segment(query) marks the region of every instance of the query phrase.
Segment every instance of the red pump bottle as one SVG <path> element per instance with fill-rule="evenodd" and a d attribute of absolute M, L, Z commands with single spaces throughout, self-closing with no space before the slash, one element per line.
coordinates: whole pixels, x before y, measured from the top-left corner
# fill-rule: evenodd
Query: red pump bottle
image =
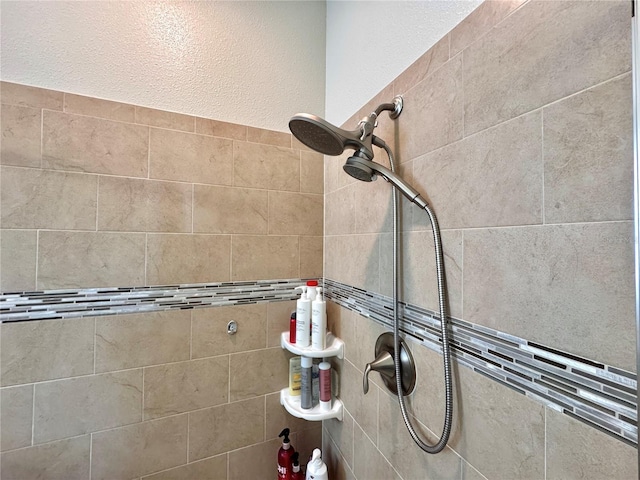
<path fill-rule="evenodd" d="M 278 480 L 292 480 L 292 458 L 295 452 L 294 448 L 290 444 L 289 436 L 290 430 L 285 427 L 279 435 L 279 437 L 284 437 L 282 445 L 278 452 Z"/>
<path fill-rule="evenodd" d="M 299 459 L 299 454 L 297 451 L 292 457 L 292 473 L 291 480 L 305 480 L 305 477 L 300 468 Z"/>

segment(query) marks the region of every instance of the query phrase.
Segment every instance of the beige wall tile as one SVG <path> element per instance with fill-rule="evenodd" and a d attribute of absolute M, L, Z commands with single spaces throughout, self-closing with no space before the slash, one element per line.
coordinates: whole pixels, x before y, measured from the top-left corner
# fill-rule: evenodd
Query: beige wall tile
<path fill-rule="evenodd" d="M 345 413 L 342 422 L 336 419 L 332 419 L 322 422 L 325 429 L 324 436 L 326 439 L 328 437 L 333 444 L 333 448 L 339 451 L 343 461 L 347 464 L 350 469 L 353 465 L 353 449 L 354 429 L 355 423 L 351 415 Z M 326 457 L 325 463 L 330 456 L 323 449 L 323 457 Z"/>
<path fill-rule="evenodd" d="M 545 223 L 560 223 L 617 220 L 629 220 L 633 218 L 633 160 L 631 78 L 629 74 L 556 103 L 544 109 L 544 179 Z"/>
<path fill-rule="evenodd" d="M 249 400 L 218 406 L 189 413 L 189 462 L 237 449 L 249 445 L 264 441 L 265 401 L 263 396 Z"/>
<path fill-rule="evenodd" d="M 175 363 L 145 368 L 144 375 L 144 420 L 150 419 L 217 405 L 228 402 L 229 380 L 229 359 L 227 355 L 206 359 Z"/>
<path fill-rule="evenodd" d="M 190 232 L 192 225 L 192 185 L 173 182 L 101 176 L 99 182 L 98 205 L 98 230 L 172 232 Z"/>
<path fill-rule="evenodd" d="M 0 357 L 1 361 L 1 382 L 3 386 L 28 383 L 93 373 L 93 348 L 94 322 L 93 318 L 83 318 L 79 319 L 34 321 L 4 324 L 2 329 Z"/>
<path fill-rule="evenodd" d="M 192 359 L 265 348 L 266 344 L 267 304 L 259 303 L 250 305 L 224 306 L 193 310 L 192 317 Z M 227 335 L 226 330 L 227 323 L 232 320 L 236 321 L 239 329 L 235 335 Z"/>
<path fill-rule="evenodd" d="M 36 262 L 37 232 L 24 230 L 2 230 L 0 233 L 0 291 L 4 292 L 17 291 L 30 291 L 36 289 Z"/>
<path fill-rule="evenodd" d="M 292 144 L 292 148 L 294 149 L 301 150 L 305 150 L 309 152 L 313 152 L 315 151 L 311 149 L 298 140 L 295 136 L 291 135 Z"/>
<path fill-rule="evenodd" d="M 291 139 L 292 135 L 288 133 L 252 127 L 248 126 L 247 129 L 247 140 L 248 142 L 272 145 L 287 148 L 291 148 Z"/>
<path fill-rule="evenodd" d="M 299 240 L 300 246 L 300 278 L 321 278 L 323 275 L 323 247 L 324 239 L 320 236 L 316 237 L 300 236 Z"/>
<path fill-rule="evenodd" d="M 294 417 L 288 413 L 280 403 L 280 392 L 266 395 L 266 439 L 277 439 L 283 428 L 289 428 L 292 434 L 301 433 L 311 428 L 317 428 L 321 424 L 318 422 L 314 422 Z M 300 445 L 291 441 L 296 451 L 300 451 Z M 301 465 L 306 462 L 306 459 L 301 453 L 300 458 Z"/>
<path fill-rule="evenodd" d="M 269 191 L 269 235 L 322 235 L 323 231 L 323 196 L 315 194 L 307 194 Z"/>
<path fill-rule="evenodd" d="M 143 381 L 141 369 L 75 378 L 36 384 L 35 389 L 34 414 L 34 443 L 41 443 L 128 424 L 139 422 L 142 418 L 142 391 Z"/>
<path fill-rule="evenodd" d="M 638 477 L 638 466 L 636 449 L 617 440 L 600 431 L 566 415 L 547 409 L 546 433 L 547 437 L 546 456 L 546 478 L 550 480 L 557 480 L 573 478 L 592 479 L 634 479 Z"/>
<path fill-rule="evenodd" d="M 451 55 L 453 56 L 475 41 L 480 38 L 527 0 L 490 0 L 484 2 L 450 31 L 451 43 Z"/>
<path fill-rule="evenodd" d="M 163 311 L 150 313 L 122 315 L 110 317 L 98 318 L 96 322 L 96 372 L 102 372 L 158 364 L 188 360 L 190 351 L 190 325 L 191 315 L 189 311 Z"/>
<path fill-rule="evenodd" d="M 271 480 L 277 477 L 277 464 L 275 455 L 281 444 L 281 440 L 273 440 L 266 442 L 237 450 L 229 453 L 229 480 L 243 480 L 249 478 L 253 480 Z"/>
<path fill-rule="evenodd" d="M 467 461 L 489 478 L 541 479 L 544 475 L 544 406 L 467 368 L 459 368 L 459 384 L 458 407 L 463 413 L 463 431 L 458 440 L 449 446 L 457 452 Z M 495 461 L 498 454 L 499 461 Z"/>
<path fill-rule="evenodd" d="M 178 113 L 137 106 L 135 108 L 135 122 L 138 123 L 158 127 L 191 132 L 195 132 L 195 117 Z"/>
<path fill-rule="evenodd" d="M 314 448 L 322 448 L 322 431 L 323 433 L 321 422 L 312 422 L 311 427 L 294 434 L 296 451 L 300 452 L 300 462 L 302 466 L 312 455 Z"/>
<path fill-rule="evenodd" d="M 465 134 L 473 133 L 539 107 L 630 70 L 630 31 L 628 27 L 629 7 L 625 2 L 529 2 L 464 51 L 465 109 Z"/>
<path fill-rule="evenodd" d="M 90 97 L 65 93 L 64 96 L 64 112 L 97 117 L 117 121 L 134 123 L 135 117 L 135 107 L 132 105 Z"/>
<path fill-rule="evenodd" d="M 632 224 L 623 223 L 580 224 L 537 227 L 464 231 L 464 319 L 588 358 L 629 370 L 635 369 L 635 337 L 633 275 L 633 247 Z M 489 251 L 500 252 L 500 255 L 486 255 Z M 606 322 L 596 320 L 607 317 Z"/>
<path fill-rule="evenodd" d="M 152 475 L 143 477 L 142 480 L 227 480 L 227 454 L 220 455 L 195 462 Z"/>
<path fill-rule="evenodd" d="M 393 190 L 387 182 L 381 181 L 373 182 L 358 182 L 353 187 L 355 194 L 355 233 L 366 233 L 387 232 L 392 231 L 393 225 Z"/>
<path fill-rule="evenodd" d="M 325 170 L 324 174 L 325 178 L 325 194 L 328 193 L 333 192 L 343 187 L 359 182 L 344 171 L 343 167 L 349 157 L 353 155 L 353 151 L 349 150 L 338 157 L 325 156 Z"/>
<path fill-rule="evenodd" d="M 23 85 L 14 83 L 4 82 L 0 82 L 0 103 L 7 105 L 13 105 L 30 107 L 39 109 L 44 108 L 52 110 L 62 110 L 63 106 L 63 93 L 61 92 Z"/>
<path fill-rule="evenodd" d="M 145 422 L 93 434 L 92 447 L 91 478 L 95 480 L 108 480 L 116 478 L 133 478 L 167 469 L 186 463 L 188 425 L 186 414 Z"/>
<path fill-rule="evenodd" d="M 233 153 L 231 140 L 161 129 L 152 128 L 150 132 L 150 141 L 149 174 L 151 178 L 220 185 L 233 185 Z"/>
<path fill-rule="evenodd" d="M 208 135 L 236 140 L 245 141 L 247 140 L 247 126 L 204 118 L 196 117 L 196 133 L 201 134 Z"/>
<path fill-rule="evenodd" d="M 397 471 L 404 478 L 415 478 L 417 471 L 424 478 L 431 478 L 457 480 L 461 479 L 461 459 L 451 448 L 447 447 L 436 455 L 428 455 L 416 446 L 408 432 L 401 415 L 397 397 L 383 392 L 380 396 L 379 429 L 379 439 L 378 448 L 385 457 L 390 460 Z M 415 419 L 411 418 L 412 424 L 422 439 L 432 445 L 436 445 L 442 426 L 438 425 L 437 438 Z M 430 401 L 442 403 L 441 399 L 436 400 L 436 396 L 431 392 Z M 442 424 L 442 417 L 438 422 Z"/>
<path fill-rule="evenodd" d="M 48 168 L 140 177 L 147 177 L 149 131 L 148 127 L 83 116 L 47 111 L 43 111 L 43 128 L 42 167 Z"/>
<path fill-rule="evenodd" d="M 78 229 L 95 230 L 96 224 L 97 176 L 91 175 L 4 166 L 2 168 L 0 201 L 2 205 L 2 228 L 37 228 L 74 230 Z"/>
<path fill-rule="evenodd" d="M 40 479 L 45 480 L 63 479 L 68 480 L 84 480 L 90 477 L 90 447 L 91 439 L 88 435 L 68 439 L 3 453 L 0 458 L 0 473 L 3 479 L 10 480 Z"/>
<path fill-rule="evenodd" d="M 230 401 L 237 401 L 278 391 L 288 386 L 289 359 L 292 355 L 279 347 L 233 354 L 230 357 L 229 373 L 230 377 Z"/>
<path fill-rule="evenodd" d="M 243 187 L 247 187 L 289 191 L 300 191 L 300 152 L 289 148 L 240 142 L 234 142 L 234 185 Z"/>
<path fill-rule="evenodd" d="M 333 480 L 355 480 L 355 477 L 351 469 L 347 464 L 340 450 L 326 432 L 323 433 L 323 439 L 322 456 L 323 460 L 327 466 L 329 478 Z"/>
<path fill-rule="evenodd" d="M 353 185 L 325 194 L 325 220 L 324 231 L 325 235 L 342 235 L 355 233 L 356 221 L 356 204 L 355 200 L 358 187 Z"/>
<path fill-rule="evenodd" d="M 38 252 L 38 270 L 37 287 L 41 289 L 72 288 L 105 287 L 126 285 L 131 286 L 144 284 L 145 238 L 144 234 L 87 232 L 40 231 L 39 235 Z"/>
<path fill-rule="evenodd" d="M 520 225 L 542 223 L 542 195 L 543 177 L 541 153 L 542 149 L 542 120 L 540 112 L 534 112 L 486 131 L 414 160 L 413 179 L 415 188 L 425 193 L 425 198 L 433 206 L 442 228 L 463 228 L 487 226 Z M 414 211 L 414 224 L 430 229 L 428 215 L 416 216 Z"/>
<path fill-rule="evenodd" d="M 324 155 L 315 152 L 301 151 L 300 180 L 300 190 L 304 193 L 316 193 L 320 194 L 324 193 Z"/>
<path fill-rule="evenodd" d="M 472 466 L 463 460 L 462 461 L 462 473 L 461 480 L 486 480 L 486 477 L 479 472 Z"/>
<path fill-rule="evenodd" d="M 2 451 L 15 449 L 30 446 L 32 438 L 33 398 L 33 385 L 18 386 L 0 389 L 0 423 L 2 428 L 0 428 L 0 448 Z"/>
<path fill-rule="evenodd" d="M 232 239 L 232 281 L 247 280 L 287 278 L 299 278 L 299 240 L 297 236 L 248 236 L 234 235 Z"/>
<path fill-rule="evenodd" d="M 325 277 L 344 283 L 376 292 L 380 291 L 380 262 L 379 255 L 380 235 L 367 234 L 365 235 L 337 236 L 325 237 L 325 249 L 327 253 L 325 257 Z"/>
<path fill-rule="evenodd" d="M 41 161 L 41 110 L 25 107 L 1 105 L 0 122 L 2 126 L 2 141 L 0 151 L 0 163 L 6 165 L 12 165 L 28 167 L 40 167 Z"/>
<path fill-rule="evenodd" d="M 196 235 L 150 234 L 147 238 L 147 285 L 156 285 L 219 282 L 230 281 L 230 269 L 231 237 L 220 235 Z"/>
<path fill-rule="evenodd" d="M 462 56 L 458 55 L 450 60 L 431 75 L 403 94 L 404 100 L 403 111 L 397 121 L 398 137 L 399 143 L 396 149 L 399 162 L 404 162 L 453 142 L 462 138 L 463 134 L 462 61 Z"/>
<path fill-rule="evenodd" d="M 393 85 L 396 95 L 402 95 L 408 91 L 431 74 L 449 60 L 449 35 L 446 35 L 422 55 L 393 81 Z"/>
<path fill-rule="evenodd" d="M 273 302 L 269 302 L 267 305 L 267 347 L 277 347 L 281 345 L 281 332 L 289 332 L 291 313 L 296 310 L 296 301 L 295 301 Z"/>
<path fill-rule="evenodd" d="M 194 185 L 194 232 L 211 233 L 247 233 L 266 234 L 268 226 L 268 192 L 263 190 L 197 185 Z"/>
<path fill-rule="evenodd" d="M 363 431 L 363 430 L 356 426 L 354 434 L 354 471 L 356 478 L 362 479 L 381 480 L 399 480 L 401 478 Z"/>
<path fill-rule="evenodd" d="M 351 364 L 351 362 L 345 360 L 342 365 L 339 372 L 340 384 L 340 397 L 343 402 L 346 409 L 353 418 L 355 422 L 360 426 L 355 429 L 362 428 L 366 433 L 373 443 L 377 443 L 378 427 L 378 405 L 379 387 L 374 383 L 370 382 L 369 391 L 366 395 L 363 392 L 363 372 Z M 371 380 L 379 375 L 374 372 L 371 376 Z M 360 478 L 360 474 L 356 471 L 356 475 Z M 374 358 L 367 360 L 370 361 L 374 360 Z M 358 439 L 354 440 L 357 444 Z M 360 368 L 364 368 L 363 364 Z M 361 478 L 369 478 L 365 476 Z"/>

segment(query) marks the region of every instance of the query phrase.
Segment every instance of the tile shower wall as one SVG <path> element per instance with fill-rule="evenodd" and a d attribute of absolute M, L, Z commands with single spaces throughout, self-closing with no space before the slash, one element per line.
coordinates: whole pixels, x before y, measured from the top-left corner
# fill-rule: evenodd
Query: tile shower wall
<path fill-rule="evenodd" d="M 287 134 L 14 84 L 1 83 L 0 288 L 3 292 L 130 286 L 183 284 L 322 276 L 323 158 L 293 142 Z M 321 442 L 321 425 L 291 418 L 279 404 L 279 391 L 288 381 L 288 355 L 279 347 L 279 333 L 287 327 L 292 301 L 270 303 L 2 324 L 0 358 L 1 478 L 85 478 L 197 478 L 202 479 L 273 478 L 278 432 L 286 425 L 294 431 L 293 443 L 306 455 Z M 226 335 L 226 323 L 233 319 L 240 325 L 236 336 Z"/>
<path fill-rule="evenodd" d="M 352 126 L 375 105 L 402 93 L 405 107 L 396 123 L 383 116 L 378 135 L 394 146 L 401 174 L 417 187 L 433 206 L 441 224 L 451 313 L 455 317 L 625 370 L 635 371 L 635 339 L 634 302 L 630 8 L 628 2 L 486 1 L 344 124 Z M 342 394 L 347 412 L 345 422 L 325 421 L 324 447 L 335 479 L 414 479 L 637 478 L 637 449 L 463 367 L 454 367 L 456 397 L 453 432 L 447 449 L 437 457 L 425 454 L 413 444 L 398 413 L 397 400 L 378 385 L 364 397 L 360 387 L 364 365 L 373 359 L 373 346 L 383 326 L 334 304 L 330 316 L 332 326 L 346 341 L 346 359 L 336 366 L 342 373 Z M 345 158 L 326 158 L 325 278 L 391 297 L 392 260 L 391 189 L 382 180 L 368 185 L 351 179 L 341 171 Z M 434 311 L 438 310 L 432 236 L 426 215 L 404 201 L 402 213 L 402 301 Z M 417 392 L 411 397 L 411 409 L 423 434 L 432 442 L 441 431 L 444 406 L 441 355 L 410 341 L 418 372 Z"/>

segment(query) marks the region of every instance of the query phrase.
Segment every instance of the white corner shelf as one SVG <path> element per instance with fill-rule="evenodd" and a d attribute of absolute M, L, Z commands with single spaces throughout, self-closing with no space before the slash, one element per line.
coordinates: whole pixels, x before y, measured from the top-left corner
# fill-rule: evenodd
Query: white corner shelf
<path fill-rule="evenodd" d="M 295 354 L 311 358 L 319 358 L 336 357 L 340 359 L 344 359 L 344 342 L 330 332 L 327 333 L 326 340 L 326 348 L 323 350 L 317 350 L 310 347 L 301 347 L 291 343 L 289 340 L 289 332 L 283 332 L 281 335 L 281 347 Z"/>
<path fill-rule="evenodd" d="M 320 404 L 311 409 L 301 409 L 301 396 L 289 396 L 289 388 L 283 388 L 280 393 L 280 402 L 289 413 L 295 417 L 313 421 L 320 421 L 335 418 L 342 422 L 343 418 L 343 404 L 338 398 L 333 398 L 331 411 L 321 410 Z"/>

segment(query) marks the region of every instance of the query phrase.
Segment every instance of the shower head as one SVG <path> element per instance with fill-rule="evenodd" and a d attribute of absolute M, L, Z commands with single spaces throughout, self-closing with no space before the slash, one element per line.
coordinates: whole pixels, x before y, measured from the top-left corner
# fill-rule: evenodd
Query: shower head
<path fill-rule="evenodd" d="M 355 149 L 366 148 L 367 146 L 365 141 L 361 140 L 362 133 L 361 129 L 350 132 L 335 126 L 318 116 L 304 113 L 300 113 L 291 118 L 289 123 L 289 127 L 292 133 L 297 139 L 310 148 L 316 151 L 326 155 L 336 156 L 342 154 L 346 147 L 351 147 Z M 371 142 L 369 139 L 368 144 L 368 149 L 371 150 Z M 370 156 L 373 157 L 372 151 Z"/>
<path fill-rule="evenodd" d="M 370 182 L 376 179 L 376 175 L 379 175 L 388 182 L 395 186 L 400 192 L 412 202 L 417 204 L 421 208 L 425 208 L 427 204 L 417 191 L 398 175 L 381 165 L 368 159 L 358 151 L 353 156 L 348 158 L 343 168 L 346 173 L 359 180 L 363 181 Z"/>

